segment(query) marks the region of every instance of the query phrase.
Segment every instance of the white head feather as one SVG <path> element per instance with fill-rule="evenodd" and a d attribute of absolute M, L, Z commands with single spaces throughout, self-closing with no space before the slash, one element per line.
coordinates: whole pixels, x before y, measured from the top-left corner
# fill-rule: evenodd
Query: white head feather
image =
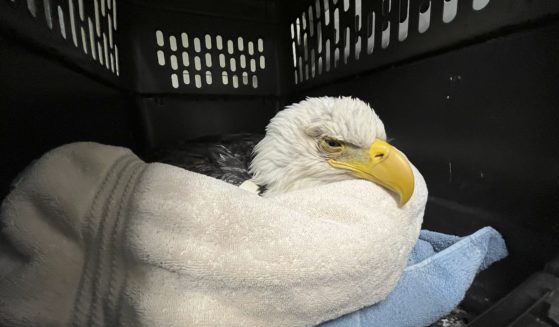
<path fill-rule="evenodd" d="M 266 135 L 256 146 L 254 150 L 255 155 L 251 163 L 250 168 L 255 183 L 259 185 L 265 185 L 267 189 L 265 195 L 270 195 L 354 178 L 348 171 L 332 167 L 328 162 L 318 146 L 319 139 L 324 136 L 331 137 L 367 149 L 376 138 L 386 140 L 386 133 L 383 123 L 370 106 L 366 103 L 358 99 L 349 97 L 322 97 L 320 98 L 310 98 L 292 105 L 281 111 L 272 119 L 266 129 Z"/>

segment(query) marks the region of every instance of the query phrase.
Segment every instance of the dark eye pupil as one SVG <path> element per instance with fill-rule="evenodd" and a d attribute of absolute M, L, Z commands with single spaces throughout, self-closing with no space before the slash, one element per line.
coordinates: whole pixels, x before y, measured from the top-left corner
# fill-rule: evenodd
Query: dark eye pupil
<path fill-rule="evenodd" d="M 328 145 L 332 147 L 336 147 L 340 146 L 339 142 L 333 140 L 329 140 L 328 143 Z"/>

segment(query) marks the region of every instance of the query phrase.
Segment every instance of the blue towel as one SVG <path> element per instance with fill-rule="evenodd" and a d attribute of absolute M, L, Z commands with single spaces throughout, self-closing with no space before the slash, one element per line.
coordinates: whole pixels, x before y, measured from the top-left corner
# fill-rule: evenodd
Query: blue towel
<path fill-rule="evenodd" d="M 334 320 L 321 324 L 322 327 L 370 327 L 374 326 L 391 327 L 412 327 L 427 326 L 449 313 L 460 303 L 476 274 L 493 263 L 507 256 L 508 252 L 504 241 L 499 233 L 492 228 L 486 227 L 469 236 L 461 237 L 443 234 L 422 229 L 418 241 L 409 257 L 408 266 L 405 270 L 397 286 L 385 300 L 372 306 L 367 307 Z"/>

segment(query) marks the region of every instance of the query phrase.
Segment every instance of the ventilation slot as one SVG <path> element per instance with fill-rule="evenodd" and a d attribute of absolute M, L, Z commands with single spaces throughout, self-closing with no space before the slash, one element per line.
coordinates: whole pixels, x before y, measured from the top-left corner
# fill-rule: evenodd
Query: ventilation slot
<path fill-rule="evenodd" d="M 81 22 L 82 21 L 86 20 L 85 19 L 84 5 L 83 2 L 85 0 L 78 0 L 78 9 Z"/>
<path fill-rule="evenodd" d="M 195 52 L 199 53 L 201 50 L 200 39 L 198 38 L 194 38 L 194 43 L 193 41 L 194 47 Z"/>
<path fill-rule="evenodd" d="M 73 0 L 68 0 L 68 7 L 70 20 L 70 24 L 72 36 L 72 41 L 73 39 L 74 46 L 78 47 L 77 33 L 76 30 L 76 23 L 75 19 L 74 10 Z"/>
<path fill-rule="evenodd" d="M 371 12 L 368 17 L 367 32 L 368 37 L 367 38 L 367 54 L 372 54 L 374 50 L 375 36 L 375 13 Z"/>
<path fill-rule="evenodd" d="M 330 40 L 329 38 L 326 42 L 326 47 L 325 51 L 326 57 L 326 71 L 330 71 L 331 54 L 330 50 Z"/>
<path fill-rule="evenodd" d="M 250 71 L 252 72 L 256 72 L 256 61 L 255 59 L 251 59 L 250 62 Z"/>
<path fill-rule="evenodd" d="M 27 0 L 27 6 L 28 12 L 32 15 L 30 16 L 36 17 L 37 15 L 37 9 L 36 5 L 35 0 Z"/>
<path fill-rule="evenodd" d="M 171 55 L 170 58 L 170 63 L 173 70 L 177 70 L 178 68 L 178 61 L 176 55 Z"/>
<path fill-rule="evenodd" d="M 338 44 L 340 39 L 340 35 L 339 20 L 339 10 L 337 7 L 334 12 L 334 21 L 335 39 L 335 44 Z"/>
<path fill-rule="evenodd" d="M 216 46 L 218 50 L 223 50 L 223 46 L 222 37 L 219 35 L 217 35 L 216 38 Z"/>
<path fill-rule="evenodd" d="M 449 23 L 455 19 L 457 12 L 457 4 L 458 0 L 444 0 L 443 5 L 443 19 L 442 19 L 444 23 Z"/>
<path fill-rule="evenodd" d="M 253 55 L 254 53 L 254 43 L 251 41 L 249 41 L 248 46 L 248 51 L 249 55 Z"/>
<path fill-rule="evenodd" d="M 324 17 L 325 25 L 329 25 L 330 21 L 330 15 L 329 4 L 329 0 L 323 0 L 323 5 Z"/>
<path fill-rule="evenodd" d="M 474 10 L 478 11 L 484 9 L 488 4 L 490 0 L 473 0 L 473 2 L 472 6 Z"/>
<path fill-rule="evenodd" d="M 311 51 L 311 74 L 312 78 L 314 78 L 316 73 L 315 66 L 315 53 L 313 48 Z"/>
<path fill-rule="evenodd" d="M 95 60 L 98 58 L 96 57 L 95 40 L 94 29 L 92 21 L 89 17 L 88 20 L 88 27 L 89 35 L 90 39 L 91 53 L 93 60 Z"/>
<path fill-rule="evenodd" d="M 420 33 L 424 33 L 429 29 L 430 23 L 431 4 L 431 0 L 428 0 L 423 2 L 420 6 L 419 18 L 418 27 L 418 32 Z"/>
<path fill-rule="evenodd" d="M 112 22 L 109 18 L 108 23 L 108 27 L 109 39 L 109 43 L 111 48 L 114 48 L 113 33 L 112 26 Z"/>
<path fill-rule="evenodd" d="M 391 22 L 387 20 L 385 20 L 382 26 L 381 46 L 384 49 L 388 47 L 390 40 L 390 34 L 391 26 Z"/>
<path fill-rule="evenodd" d="M 232 81 L 234 82 L 232 83 L 234 88 L 238 88 L 239 84 L 238 83 L 238 77 L 235 75 L 233 75 Z"/>
<path fill-rule="evenodd" d="M 360 31 L 361 29 L 362 20 L 361 7 L 361 0 L 355 0 L 355 23 L 356 21 L 355 29 L 356 31 Z"/>
<path fill-rule="evenodd" d="M 99 63 L 104 66 L 104 60 L 103 51 L 101 46 L 101 42 L 98 41 L 97 44 L 97 49 L 98 53 Z"/>
<path fill-rule="evenodd" d="M 67 38 L 66 34 L 66 30 L 64 18 L 64 14 L 62 9 L 59 5 L 57 8 L 57 10 L 59 21 L 59 27 L 61 36 L 65 39 Z"/>
<path fill-rule="evenodd" d="M 86 35 L 85 29 L 82 26 L 81 29 L 81 36 L 83 52 L 86 54 L 88 54 L 87 36 Z"/>
<path fill-rule="evenodd" d="M 105 0 L 100 0 L 101 8 L 101 12 L 102 16 L 105 16 L 106 14 Z"/>
<path fill-rule="evenodd" d="M 188 48 L 189 47 L 189 43 L 188 34 L 186 33 L 182 33 L 181 35 L 181 39 L 182 45 L 184 48 Z M 161 46 L 165 45 L 163 44 L 159 45 Z"/>
<path fill-rule="evenodd" d="M 97 36 L 100 36 L 101 34 L 100 24 L 99 9 L 98 0 L 94 0 L 94 14 L 95 28 Z"/>
<path fill-rule="evenodd" d="M 351 28 L 347 27 L 346 28 L 344 39 L 344 64 L 347 64 L 350 54 L 350 46 L 351 42 L 350 35 L 350 29 Z"/>
<path fill-rule="evenodd" d="M 107 38 L 105 33 L 103 33 L 103 48 L 105 61 L 105 65 L 107 69 L 110 69 L 110 65 L 108 49 L 108 45 Z"/>
<path fill-rule="evenodd" d="M 116 0 L 112 0 L 112 1 L 113 25 L 114 31 L 118 30 L 117 29 L 117 9 Z"/>
<path fill-rule="evenodd" d="M 45 17 L 45 20 L 49 29 L 52 30 L 53 28 L 52 10 L 51 7 L 50 0 L 43 0 L 43 4 Z"/>
<path fill-rule="evenodd" d="M 412 0 L 400 0 L 399 24 L 398 33 L 398 40 L 401 42 L 408 38 L 409 20 L 409 13 L 410 3 L 408 3 Z"/>

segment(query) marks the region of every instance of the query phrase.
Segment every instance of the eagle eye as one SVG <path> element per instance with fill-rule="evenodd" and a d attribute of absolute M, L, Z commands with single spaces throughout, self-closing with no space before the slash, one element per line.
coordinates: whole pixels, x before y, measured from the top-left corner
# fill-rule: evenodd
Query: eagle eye
<path fill-rule="evenodd" d="M 344 151 L 344 145 L 342 141 L 338 141 L 338 140 L 326 137 L 320 140 L 319 144 L 321 149 L 325 152 L 331 154 L 336 154 L 340 153 Z"/>
<path fill-rule="evenodd" d="M 340 147 L 341 145 L 341 143 L 335 140 L 328 140 L 327 142 L 330 147 Z"/>

